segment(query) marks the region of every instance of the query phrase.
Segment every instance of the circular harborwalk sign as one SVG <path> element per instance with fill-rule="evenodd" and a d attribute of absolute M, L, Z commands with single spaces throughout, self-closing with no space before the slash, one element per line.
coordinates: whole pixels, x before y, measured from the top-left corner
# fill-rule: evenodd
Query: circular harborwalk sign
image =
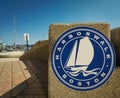
<path fill-rule="evenodd" d="M 55 74 L 60 81 L 65 85 L 70 88 L 81 91 L 86 91 L 94 89 L 99 87 L 105 83 L 110 77 L 114 69 L 115 61 L 115 52 L 113 47 L 111 43 L 107 38 L 106 36 L 102 34 L 103 33 L 93 28 L 87 27 L 76 27 L 71 29 L 70 29 L 63 33 L 56 41 L 52 49 L 51 58 L 51 62 L 52 68 Z"/>

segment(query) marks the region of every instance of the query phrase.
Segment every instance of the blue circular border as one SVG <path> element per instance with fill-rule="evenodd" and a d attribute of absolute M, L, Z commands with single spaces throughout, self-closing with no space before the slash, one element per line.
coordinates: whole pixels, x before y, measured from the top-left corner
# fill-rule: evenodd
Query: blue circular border
<path fill-rule="evenodd" d="M 84 26 L 79 26 L 81 27 L 74 27 L 62 33 L 56 41 L 54 42 L 50 56 L 50 59 L 53 71 L 58 79 L 65 85 L 70 88 L 75 90 L 82 91 L 86 91 L 95 89 L 103 85 L 103 83 L 104 85 L 106 81 L 107 82 L 112 74 L 114 70 L 116 63 L 116 56 L 114 48 L 112 44 L 109 40 L 104 34 L 97 30 L 93 28 Z M 53 57 L 54 53 L 53 55 L 56 45 L 63 35 L 64 36 L 67 32 L 69 34 L 70 31 L 76 30 L 77 29 L 85 29 L 92 30 L 98 33 L 104 37 L 105 38 L 104 41 L 106 39 L 108 43 L 106 44 L 110 43 L 109 44 L 110 47 L 109 47 L 112 51 L 111 52 L 113 53 L 113 57 L 114 61 L 113 59 L 113 65 L 110 66 L 112 66 L 112 70 L 108 76 L 107 78 L 106 76 L 106 78 L 103 82 L 98 85 L 97 86 L 86 89 L 87 88 L 83 89 L 80 89 L 72 87 L 69 85 L 63 82 L 60 78 L 56 73 L 56 72 L 53 67 L 53 59 L 54 55 Z"/>

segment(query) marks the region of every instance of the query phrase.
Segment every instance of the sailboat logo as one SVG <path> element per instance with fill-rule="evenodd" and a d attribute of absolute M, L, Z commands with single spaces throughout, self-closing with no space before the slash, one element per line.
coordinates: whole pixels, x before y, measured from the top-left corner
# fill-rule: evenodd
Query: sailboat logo
<path fill-rule="evenodd" d="M 60 36 L 55 42 L 53 46 L 50 58 L 53 71 L 56 76 L 63 84 L 72 89 L 82 91 L 86 91 L 94 89 L 99 87 L 105 83 L 110 77 L 111 76 L 114 69 L 115 61 L 115 52 L 112 44 L 106 36 L 100 31 L 90 27 L 75 27 L 63 32 Z"/>
<path fill-rule="evenodd" d="M 87 76 L 91 74 L 96 74 L 98 73 L 94 71 L 99 70 L 100 70 L 100 68 L 96 68 L 92 70 L 87 71 L 87 67 L 88 68 L 90 63 L 92 62 L 94 55 L 94 50 L 93 46 L 88 37 L 86 37 L 82 38 L 78 43 L 78 40 L 75 41 L 73 48 L 71 51 L 70 56 L 68 58 L 67 63 L 65 67 L 68 71 L 67 72 L 73 76 L 78 76 L 80 72 L 81 73 L 82 71 L 83 75 L 83 76 Z"/>

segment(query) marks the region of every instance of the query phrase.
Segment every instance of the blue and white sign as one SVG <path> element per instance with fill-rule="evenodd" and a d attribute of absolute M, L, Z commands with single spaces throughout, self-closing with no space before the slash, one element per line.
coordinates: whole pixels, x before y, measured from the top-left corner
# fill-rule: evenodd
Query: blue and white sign
<path fill-rule="evenodd" d="M 86 91 L 94 89 L 99 87 L 105 83 L 110 77 L 114 69 L 115 63 L 115 52 L 113 47 L 111 43 L 107 38 L 106 36 L 102 34 L 103 33 L 93 28 L 87 27 L 75 27 L 63 33 L 56 41 L 52 49 L 51 58 L 51 64 L 54 72 L 58 79 L 66 86 L 76 90 L 82 91 Z"/>

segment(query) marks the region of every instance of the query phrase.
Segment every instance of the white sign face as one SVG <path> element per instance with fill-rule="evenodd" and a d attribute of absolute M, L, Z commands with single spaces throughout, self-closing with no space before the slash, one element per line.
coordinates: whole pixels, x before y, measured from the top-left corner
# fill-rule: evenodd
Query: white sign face
<path fill-rule="evenodd" d="M 30 34 L 26 33 L 25 32 L 24 37 L 25 40 L 29 40 L 29 35 Z"/>

